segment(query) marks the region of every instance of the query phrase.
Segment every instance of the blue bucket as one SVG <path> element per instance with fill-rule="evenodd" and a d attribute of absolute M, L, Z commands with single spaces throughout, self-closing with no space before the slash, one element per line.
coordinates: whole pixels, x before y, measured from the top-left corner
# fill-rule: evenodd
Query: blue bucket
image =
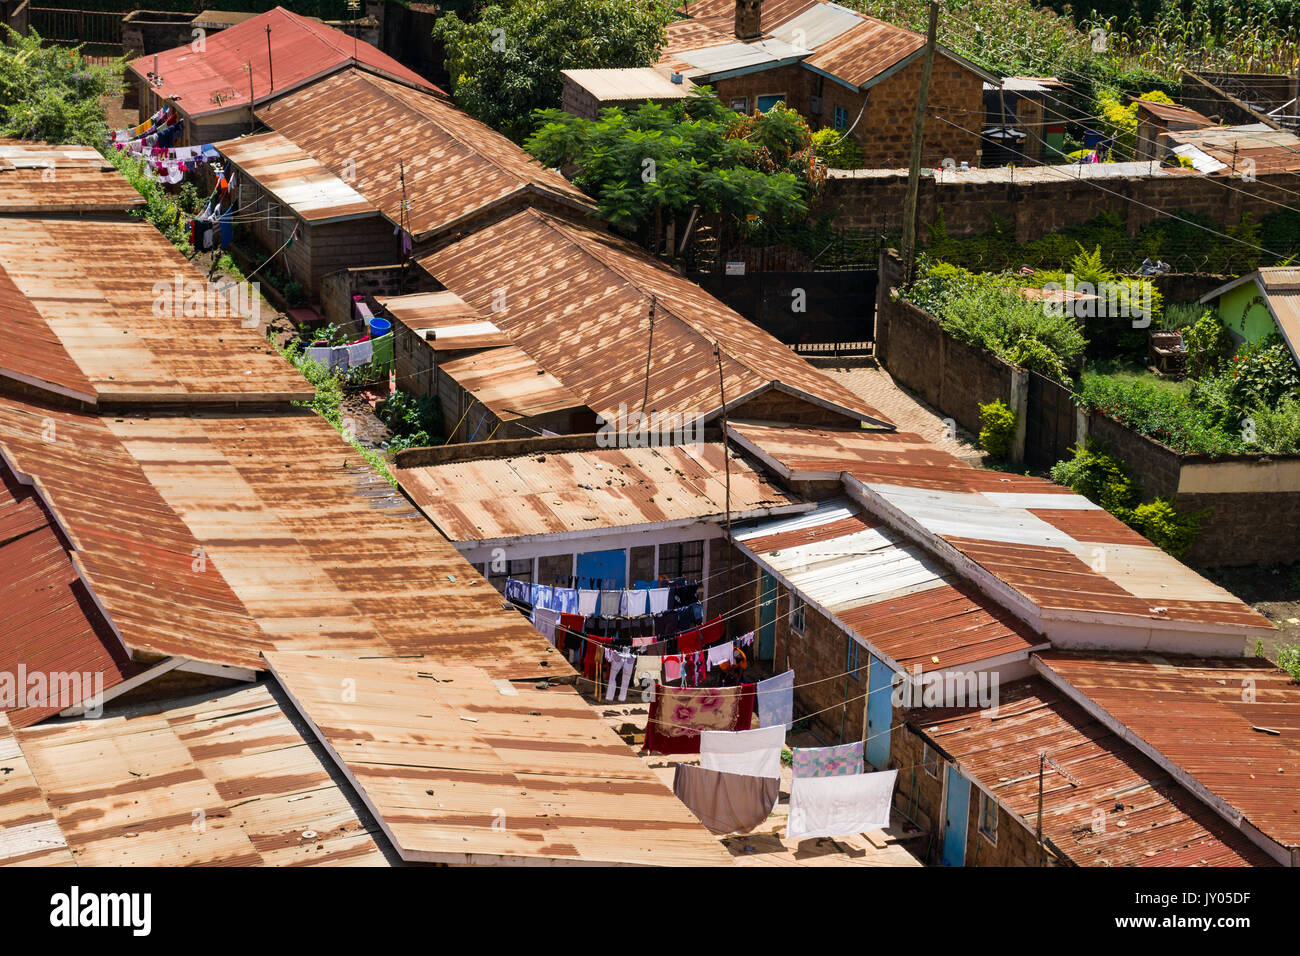
<path fill-rule="evenodd" d="M 391 324 L 389 320 L 383 318 L 375 317 L 370 319 L 369 324 L 369 330 L 372 337 L 378 338 L 387 334 L 391 331 Z"/>

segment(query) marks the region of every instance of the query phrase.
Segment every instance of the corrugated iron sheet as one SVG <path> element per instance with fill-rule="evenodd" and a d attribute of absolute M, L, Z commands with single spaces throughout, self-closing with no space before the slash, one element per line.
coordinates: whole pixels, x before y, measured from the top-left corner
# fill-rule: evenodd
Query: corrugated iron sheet
<path fill-rule="evenodd" d="M 1032 679 L 1001 686 L 996 709 L 932 709 L 909 712 L 908 722 L 955 759 L 963 773 L 1017 815 L 1032 832 L 1036 828 L 1040 755 L 1044 751 L 1080 782 L 1078 787 L 1049 767 L 1043 777 L 1043 832 L 1046 839 L 1079 866 L 1267 866 L 1272 862 L 1261 850 L 1173 780 L 1171 776 L 1042 679 Z"/>
<path fill-rule="evenodd" d="M 77 574 L 76 569 L 48 513 L 30 490 L 19 486 L 7 468 L 0 463 L 0 672 L 16 683 L 22 666 L 27 675 L 42 674 L 45 691 L 61 695 L 53 701 L 25 698 L 23 707 L 8 712 L 12 726 L 22 728 L 91 698 L 101 689 L 106 691 L 140 670 L 132 664 Z M 24 686 L 23 694 L 32 693 L 36 688 Z"/>
<path fill-rule="evenodd" d="M 387 865 L 384 848 L 360 820 L 352 797 L 338 787 L 267 684 L 217 694 L 195 702 L 156 705 L 121 716 L 29 728 L 13 734 L 34 782 L 22 790 L 31 809 L 39 807 L 33 789 L 42 794 L 55 825 L 44 824 L 51 841 L 61 835 L 70 855 L 81 866 L 306 865 Z M 7 798 L 8 777 L 0 777 L 0 845 L 18 813 Z"/>
<path fill-rule="evenodd" d="M 1253 124 L 1245 126 L 1222 127 L 1170 132 L 1170 142 L 1192 145 L 1224 164 L 1224 168 L 1215 175 L 1227 176 L 1236 175 L 1248 170 L 1256 175 L 1300 171 L 1300 137 L 1293 132 L 1275 130 L 1262 124 Z"/>
<path fill-rule="evenodd" d="M 1244 638 L 1273 628 L 1271 622 L 1229 592 L 1208 581 L 1087 500 L 1046 479 L 975 468 L 912 434 L 816 429 L 732 421 L 728 430 L 741 446 L 793 480 L 832 480 L 842 475 L 872 500 L 881 516 L 917 527 L 961 552 L 1045 611 L 1093 612 L 1135 618 L 1242 628 Z"/>
<path fill-rule="evenodd" d="M 396 476 L 407 494 L 451 541 L 477 541 L 719 518 L 726 510 L 725 477 L 721 443 L 702 445 L 564 452 L 479 460 L 396 470 Z M 793 508 L 801 503 L 765 479 L 749 462 L 733 456 L 731 462 L 731 507 L 734 521 L 773 508 Z"/>
<path fill-rule="evenodd" d="M 722 350 L 722 383 L 729 404 L 778 383 L 800 390 L 865 421 L 889 422 L 877 411 L 725 305 L 624 240 L 595 228 L 566 222 L 532 209 L 479 230 L 465 239 L 419 259 L 420 264 L 465 301 L 486 313 L 542 366 L 609 422 L 643 407 L 649 413 L 710 416 L 720 410 L 718 363 L 712 351 L 715 340 Z M 652 344 L 649 317 L 652 296 L 657 303 Z"/>
<path fill-rule="evenodd" d="M 57 145 L 0 138 L 0 213 L 48 215 L 62 213 L 119 213 L 144 208 L 145 200 L 110 163 L 93 148 L 74 145 Z"/>
<path fill-rule="evenodd" d="M 276 133 L 266 133 L 213 144 L 219 151 L 249 178 L 310 223 L 331 222 L 378 214 L 377 208 L 351 187 L 291 141 Z"/>
<path fill-rule="evenodd" d="M 440 372 L 450 378 L 502 421 L 511 421 L 569 409 L 581 409 L 585 407 L 581 399 L 550 374 L 521 349 L 513 345 L 506 345 L 445 362 L 439 366 Z"/>
<path fill-rule="evenodd" d="M 730 864 L 731 856 L 571 687 L 496 682 L 477 668 L 452 668 L 430 660 L 347 660 L 320 654 L 273 654 L 268 657 L 273 672 L 374 810 L 399 854 L 407 861 L 467 863 L 619 864 L 681 866 Z M 355 700 L 341 699 L 340 681 L 355 682 Z"/>
<path fill-rule="evenodd" d="M 562 76 L 590 94 L 600 102 L 628 102 L 637 104 L 648 99 L 658 101 L 689 98 L 692 94 L 693 86 L 689 83 L 673 83 L 665 73 L 654 68 L 638 68 L 592 69 L 574 69 L 561 71 Z"/>
<path fill-rule="evenodd" d="M 24 480 L 32 482 L 75 551 L 72 558 L 80 576 L 123 644 L 133 652 L 166 656 L 176 655 L 231 666 L 261 667 L 259 651 L 272 647 L 217 569 L 209 561 L 200 572 L 195 569 L 201 543 L 161 496 L 134 458 L 108 428 L 109 420 L 4 397 L 0 402 L 0 453 Z M 181 450 L 192 478 L 202 461 L 188 453 L 195 443 Z"/>
<path fill-rule="evenodd" d="M 350 184 L 395 223 L 401 221 L 417 240 L 450 228 L 485 207 L 514 196 L 542 193 L 575 203 L 575 208 L 588 209 L 590 201 L 561 175 L 540 165 L 511 141 L 437 97 L 353 68 L 339 73 L 256 110 L 259 118 L 337 175 L 348 169 Z M 408 201 L 408 212 L 402 214 L 402 199 Z"/>
<path fill-rule="evenodd" d="M 422 77 L 369 44 L 326 25 L 277 7 L 205 38 L 204 48 L 197 51 L 189 44 L 157 54 L 141 57 L 128 64 L 143 86 L 163 100 L 177 99 L 183 112 L 194 118 L 249 106 L 250 87 L 256 104 L 281 95 L 356 62 L 367 69 L 434 92 L 438 89 Z M 147 78 L 156 68 L 163 82 L 151 86 Z"/>
<path fill-rule="evenodd" d="M 20 747 L 14 737 L 6 714 L 0 711 L 0 765 L 6 769 L 0 776 L 0 866 L 72 866 L 75 862 L 65 839 Z"/>
<path fill-rule="evenodd" d="M 1212 126 L 1211 120 L 1191 108 L 1175 104 L 1168 104 L 1134 97 L 1133 101 L 1157 118 L 1168 121 L 1195 123 L 1202 126 Z"/>
<path fill-rule="evenodd" d="M 90 383 L 93 400 L 117 403 L 271 401 L 308 400 L 314 393 L 299 373 L 254 329 L 243 328 L 234 308 L 207 301 L 207 280 L 150 223 L 144 222 L 8 218 L 0 232 L 0 268 L 10 281 L 0 286 L 0 316 L 22 332 L 13 340 L 0 341 L 0 368 L 14 370 L 15 376 L 64 395 L 80 392 Z M 40 353 L 24 352 L 29 345 L 47 345 Z"/>
<path fill-rule="evenodd" d="M 845 501 L 829 501 L 804 515 L 767 520 L 732 537 L 757 563 L 883 658 L 909 671 L 916 665 L 924 672 L 949 670 L 1007 656 L 1026 656 L 1031 648 L 1047 646 L 1041 637 L 914 544 Z"/>
<path fill-rule="evenodd" d="M 822 44 L 811 57 L 804 61 L 806 65 L 836 77 L 855 87 L 860 87 L 919 51 L 925 45 L 925 37 L 912 31 L 872 18 L 863 18 L 860 22 Z"/>
<path fill-rule="evenodd" d="M 1039 656 L 1043 664 L 1220 798 L 1271 839 L 1286 847 L 1300 846 L 1300 691 L 1288 674 L 1256 658 L 1201 658 L 1172 655 L 1051 652 Z"/>

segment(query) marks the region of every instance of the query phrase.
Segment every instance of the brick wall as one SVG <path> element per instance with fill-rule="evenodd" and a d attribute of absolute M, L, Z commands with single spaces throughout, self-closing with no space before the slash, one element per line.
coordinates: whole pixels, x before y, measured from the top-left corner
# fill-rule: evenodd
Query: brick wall
<path fill-rule="evenodd" d="M 1201 531 L 1184 558 L 1187 563 L 1200 566 L 1289 563 L 1300 560 L 1300 488 L 1292 491 L 1237 494 L 1179 494 L 1175 505 L 1181 510 L 1196 511 L 1209 508 L 1209 513 L 1202 521 Z"/>
<path fill-rule="evenodd" d="M 786 104 L 806 118 L 814 130 L 834 125 L 836 106 L 846 110 L 850 127 L 862 113 L 852 135 L 862 149 L 865 163 L 870 168 L 905 167 L 910 161 L 912 130 L 923 65 L 920 59 L 864 92 L 851 90 L 831 79 L 823 78 L 798 64 L 718 81 L 714 86 L 723 103 L 730 106 L 735 99 L 745 97 L 748 112 L 754 112 L 759 96 L 784 95 Z M 983 121 L 982 77 L 940 55 L 934 64 L 928 102 L 930 110 L 946 117 L 949 123 L 928 119 L 923 140 L 922 166 L 935 167 L 946 158 L 978 165 L 980 144 L 977 134 L 957 127 L 978 131 Z"/>
<path fill-rule="evenodd" d="M 826 408 L 780 390 L 773 388 L 729 410 L 729 418 L 763 420 L 794 424 L 847 427 L 858 424 L 858 420 Z"/>
<path fill-rule="evenodd" d="M 377 297 L 440 291 L 443 287 L 422 269 L 393 264 L 343 269 L 327 274 L 320 279 L 320 299 L 325 320 L 340 323 L 351 320 L 352 295 L 361 294 L 373 299 Z M 372 311 L 377 311 L 372 301 Z M 391 227 L 387 231 L 391 237 Z"/>
<path fill-rule="evenodd" d="M 1257 218 L 1277 210 L 1278 188 L 1293 189 L 1295 176 L 1287 174 L 1260 175 L 1256 182 L 1183 174 L 1107 179 L 1099 186 L 1088 180 L 1068 179 L 1040 168 L 1012 174 L 994 181 L 985 181 L 987 171 L 948 177 L 941 184 L 931 175 L 922 175 L 918 196 L 918 218 L 921 224 L 935 223 L 941 210 L 947 235 L 958 238 L 984 233 L 995 215 L 1013 224 L 1016 241 L 1023 243 L 1110 211 L 1119 214 L 1131 234 L 1159 216 L 1158 209 L 1201 213 L 1221 225 L 1237 225 L 1246 212 Z M 838 210 L 837 227 L 877 234 L 902 230 L 907 170 L 899 168 L 833 171 L 815 205 L 815 211 Z M 922 243 L 927 232 L 920 230 Z"/>
<path fill-rule="evenodd" d="M 980 431 L 979 404 L 1000 399 L 1010 404 L 1014 367 L 985 351 L 961 343 L 945 331 L 933 316 L 908 302 L 892 300 L 891 291 L 901 282 L 901 264 L 896 256 L 886 252 L 881 258 L 881 280 L 878 287 L 876 339 L 877 357 L 897 382 L 917 393 L 922 400 L 974 433 Z"/>

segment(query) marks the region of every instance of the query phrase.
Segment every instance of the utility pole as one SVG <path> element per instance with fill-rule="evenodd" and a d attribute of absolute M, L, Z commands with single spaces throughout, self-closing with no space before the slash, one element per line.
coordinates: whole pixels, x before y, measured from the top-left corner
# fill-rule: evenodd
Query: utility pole
<path fill-rule="evenodd" d="M 271 28 L 268 24 L 266 28 L 268 55 L 268 69 L 270 89 L 273 93 L 274 88 L 273 67 L 271 41 Z"/>
<path fill-rule="evenodd" d="M 928 30 L 919 95 L 914 119 L 911 158 L 908 183 L 904 207 L 903 262 L 903 286 L 910 286 L 914 275 L 916 230 L 916 219 L 925 117 L 937 38 L 937 26 L 939 10 L 938 0 L 930 0 Z"/>
<path fill-rule="evenodd" d="M 249 76 L 249 89 L 250 97 L 249 108 L 250 120 L 249 133 L 253 134 L 255 127 L 254 97 L 253 73 L 250 60 L 243 69 L 247 71 Z"/>
<path fill-rule="evenodd" d="M 653 295 L 649 311 L 649 332 L 643 401 L 641 408 L 642 423 L 645 421 L 645 412 L 648 401 L 648 394 L 650 383 L 654 327 L 657 304 L 657 295 Z"/>
<path fill-rule="evenodd" d="M 726 589 L 725 593 L 729 594 L 733 592 L 733 565 L 732 556 L 734 545 L 732 538 L 732 526 L 730 486 L 730 457 L 728 452 L 727 415 L 725 392 L 725 384 L 720 346 L 715 339 L 713 349 L 718 366 L 720 389 L 722 429 L 722 448 L 725 472 L 725 509 L 727 552 L 727 564 Z M 709 544 L 706 538 L 705 547 Z"/>
<path fill-rule="evenodd" d="M 405 294 L 405 289 L 409 257 L 406 247 L 406 238 L 409 231 L 409 225 L 408 202 L 404 174 L 404 163 L 399 160 L 399 178 L 401 189 L 401 209 L 399 215 L 400 242 L 402 250 L 402 270 L 399 287 L 402 294 Z"/>
<path fill-rule="evenodd" d="M 1066 770 L 1045 751 L 1039 753 L 1040 763 L 1038 778 L 1038 796 L 1036 838 L 1039 846 L 1039 866 L 1046 866 L 1046 849 L 1043 837 L 1042 828 L 1044 789 L 1044 778 L 1045 768 L 1049 766 L 1063 777 L 1074 787 L 1082 786 L 1080 781 Z"/>

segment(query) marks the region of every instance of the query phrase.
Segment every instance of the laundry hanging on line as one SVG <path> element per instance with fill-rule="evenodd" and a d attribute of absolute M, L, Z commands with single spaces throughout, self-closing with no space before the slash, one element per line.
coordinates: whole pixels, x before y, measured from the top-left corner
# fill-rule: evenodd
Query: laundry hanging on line
<path fill-rule="evenodd" d="M 716 834 L 749 832 L 768 819 L 779 797 L 780 782 L 777 778 L 731 774 L 680 763 L 675 767 L 673 792 L 707 829 Z"/>
<path fill-rule="evenodd" d="M 778 726 L 732 731 L 719 731 L 705 730 L 700 732 L 700 766 L 721 772 L 764 777 L 781 777 L 781 754 L 785 740 L 785 728 Z"/>
<path fill-rule="evenodd" d="M 799 840 L 821 837 L 842 837 L 874 830 L 886 829 L 889 825 L 892 797 L 898 770 L 838 776 L 796 777 L 791 788 L 786 839 Z"/>

